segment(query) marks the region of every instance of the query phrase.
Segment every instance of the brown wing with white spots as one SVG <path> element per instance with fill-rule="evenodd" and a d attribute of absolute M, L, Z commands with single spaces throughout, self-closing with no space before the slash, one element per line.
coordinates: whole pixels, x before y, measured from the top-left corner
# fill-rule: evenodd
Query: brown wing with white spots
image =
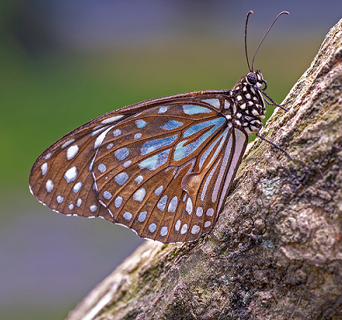
<path fill-rule="evenodd" d="M 125 119 L 128 115 L 118 113 L 104 119 L 102 117 L 83 126 L 71 132 L 59 140 L 44 152 L 37 160 L 32 168 L 29 180 L 30 189 L 33 195 L 35 195 L 39 201 L 53 210 L 68 215 L 77 215 L 87 217 L 102 216 L 106 219 L 109 215 L 108 211 L 98 202 L 94 181 L 92 174 L 92 165 L 99 147 L 109 129 L 116 125 L 119 120 Z"/>
<path fill-rule="evenodd" d="M 198 97 L 192 100 L 188 98 L 186 104 L 181 100 L 151 108 L 135 115 L 120 126 L 120 133 L 117 126 L 108 132 L 96 156 L 93 169 L 99 200 L 109 211 L 111 216 L 110 221 L 127 226 L 143 237 L 165 242 L 176 242 L 191 241 L 210 231 L 213 227 L 240 162 L 247 143 L 247 135 L 241 131 L 233 128 L 232 124 L 211 106 L 224 107 L 225 98 L 199 100 Z"/>
<path fill-rule="evenodd" d="M 122 224 L 135 230 L 140 236 L 166 242 L 190 241 L 211 230 L 222 207 L 231 182 L 234 176 L 247 142 L 246 134 L 239 130 L 233 128 L 232 123 L 221 113 L 226 106 L 234 103 L 225 91 L 205 91 L 173 96 L 149 101 L 124 108 L 100 117 L 67 134 L 44 152 L 37 160 L 31 171 L 30 180 L 30 189 L 40 202 L 54 210 L 67 215 L 72 214 L 87 217 L 100 216 L 112 222 Z"/>

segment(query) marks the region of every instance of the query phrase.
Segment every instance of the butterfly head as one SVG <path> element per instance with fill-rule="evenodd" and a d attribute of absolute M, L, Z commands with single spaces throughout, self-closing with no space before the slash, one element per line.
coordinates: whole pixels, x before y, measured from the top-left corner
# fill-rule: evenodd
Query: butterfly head
<path fill-rule="evenodd" d="M 259 69 L 255 71 L 252 71 L 248 73 L 245 77 L 246 82 L 251 86 L 258 90 L 259 89 L 266 90 L 267 88 L 267 83 L 264 79 Z"/>

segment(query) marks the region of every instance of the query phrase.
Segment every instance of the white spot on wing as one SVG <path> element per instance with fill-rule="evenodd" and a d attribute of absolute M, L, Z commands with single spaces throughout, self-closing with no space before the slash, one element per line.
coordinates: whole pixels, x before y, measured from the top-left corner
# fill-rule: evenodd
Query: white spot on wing
<path fill-rule="evenodd" d="M 193 204 L 191 198 L 189 197 L 186 204 L 186 210 L 190 216 L 192 214 L 193 206 Z"/>
<path fill-rule="evenodd" d="M 132 219 L 132 213 L 128 212 L 126 212 L 123 214 L 123 218 L 128 221 Z"/>
<path fill-rule="evenodd" d="M 179 220 L 178 219 L 175 225 L 175 230 L 178 231 L 179 231 L 181 225 L 181 221 Z"/>
<path fill-rule="evenodd" d="M 137 183 L 141 183 L 143 181 L 143 177 L 144 176 L 140 175 L 139 176 L 135 178 L 135 180 Z"/>
<path fill-rule="evenodd" d="M 47 160 L 51 157 L 51 153 L 49 153 L 45 156 L 45 160 Z"/>
<path fill-rule="evenodd" d="M 64 199 L 64 197 L 63 197 L 59 195 L 58 197 L 57 195 L 57 201 L 58 203 L 62 203 Z"/>
<path fill-rule="evenodd" d="M 49 179 L 46 183 L 45 187 L 47 191 L 47 192 L 51 192 L 52 191 L 54 187 L 54 182 L 53 184 L 52 180 Z"/>
<path fill-rule="evenodd" d="M 146 190 L 143 188 L 138 189 L 133 195 L 133 198 L 135 201 L 142 202 L 146 194 Z"/>
<path fill-rule="evenodd" d="M 123 199 L 121 196 L 118 196 L 115 200 L 114 204 L 115 202 L 115 207 L 118 208 L 121 206 Z"/>
<path fill-rule="evenodd" d="M 76 145 L 74 145 L 70 147 L 67 150 L 67 160 L 70 160 L 75 157 L 75 156 L 78 152 L 79 151 L 79 147 Z"/>
<path fill-rule="evenodd" d="M 213 208 L 209 208 L 206 213 L 207 216 L 213 216 L 214 212 L 214 209 Z"/>
<path fill-rule="evenodd" d="M 128 157 L 129 153 L 129 150 L 128 149 L 124 147 L 124 148 L 117 149 L 114 153 L 117 159 L 119 160 L 123 160 Z"/>
<path fill-rule="evenodd" d="M 123 185 L 128 179 L 128 177 L 127 173 L 123 172 L 119 173 L 121 174 L 116 175 L 114 179 L 115 179 L 115 180 L 119 185 Z"/>
<path fill-rule="evenodd" d="M 161 228 L 160 233 L 161 236 L 166 236 L 168 232 L 168 228 L 165 226 Z"/>
<path fill-rule="evenodd" d="M 131 160 L 127 160 L 129 161 L 124 162 L 123 166 L 126 167 L 127 167 L 133 162 Z"/>
<path fill-rule="evenodd" d="M 163 186 L 158 187 L 155 191 L 155 193 L 158 197 L 160 195 L 163 189 Z"/>
<path fill-rule="evenodd" d="M 135 141 L 136 139 L 140 139 L 142 135 L 141 133 L 136 133 L 134 136 Z"/>
<path fill-rule="evenodd" d="M 82 203 L 82 199 L 80 198 L 78 198 L 76 205 L 78 207 L 80 207 Z"/>
<path fill-rule="evenodd" d="M 111 123 L 120 119 L 124 116 L 122 115 L 116 115 L 118 116 L 114 116 L 106 119 L 101 122 L 102 123 L 104 124 Z"/>
<path fill-rule="evenodd" d="M 106 166 L 102 163 L 98 165 L 98 170 L 102 173 L 103 173 L 107 170 Z"/>
<path fill-rule="evenodd" d="M 168 212 L 175 212 L 177 208 L 178 200 L 177 196 L 174 196 L 171 200 L 168 207 Z"/>
<path fill-rule="evenodd" d="M 201 228 L 197 225 L 193 225 L 192 230 L 191 228 L 191 233 L 194 234 L 195 234 L 199 233 L 200 229 Z"/>
<path fill-rule="evenodd" d="M 75 184 L 73 188 L 73 192 L 76 193 L 79 191 L 82 185 L 82 182 L 79 182 Z"/>
<path fill-rule="evenodd" d="M 166 112 L 168 108 L 167 106 L 162 106 L 161 108 L 160 106 L 158 113 L 161 114 Z"/>
<path fill-rule="evenodd" d="M 97 205 L 93 205 L 89 207 L 89 208 L 91 212 L 95 212 L 97 209 Z"/>
<path fill-rule="evenodd" d="M 196 215 L 199 217 L 201 217 L 203 213 L 203 208 L 202 207 L 198 207 L 196 211 Z"/>
<path fill-rule="evenodd" d="M 211 221 L 207 221 L 204 223 L 204 227 L 207 228 L 211 225 Z"/>
<path fill-rule="evenodd" d="M 155 232 L 156 228 L 156 224 L 155 223 L 151 223 L 153 224 L 150 224 L 148 228 L 151 233 Z"/>
<path fill-rule="evenodd" d="M 147 213 L 147 211 L 144 211 L 140 213 L 138 217 L 138 221 L 141 222 L 142 222 L 146 219 Z"/>
<path fill-rule="evenodd" d="M 167 199 L 168 198 L 167 195 L 164 195 L 159 201 L 157 204 L 157 208 L 162 211 L 164 210 L 166 205 Z"/>
<path fill-rule="evenodd" d="M 188 229 L 188 225 L 187 224 L 183 224 L 183 225 L 180 232 L 181 234 L 185 234 L 186 233 Z"/>
<path fill-rule="evenodd" d="M 41 167 L 42 175 L 45 175 L 48 169 L 48 164 L 45 162 Z"/>
<path fill-rule="evenodd" d="M 73 167 L 66 171 L 66 172 L 64 176 L 65 179 L 67 183 L 73 182 L 77 177 L 78 174 L 76 166 L 73 166 Z"/>
<path fill-rule="evenodd" d="M 69 145 L 75 141 L 75 139 L 72 139 L 64 143 L 61 147 L 62 148 L 64 148 Z"/>
<path fill-rule="evenodd" d="M 119 129 L 117 129 L 113 131 L 113 135 L 116 137 L 120 135 L 121 135 L 121 130 Z"/>
<path fill-rule="evenodd" d="M 104 191 L 103 193 L 103 197 L 108 200 L 112 198 L 112 194 L 108 191 Z"/>

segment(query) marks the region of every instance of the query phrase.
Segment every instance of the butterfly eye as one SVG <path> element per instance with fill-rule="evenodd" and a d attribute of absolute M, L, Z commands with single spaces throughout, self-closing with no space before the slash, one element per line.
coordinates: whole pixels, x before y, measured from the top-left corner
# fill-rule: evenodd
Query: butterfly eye
<path fill-rule="evenodd" d="M 257 82 L 257 77 L 255 73 L 254 72 L 250 72 L 247 76 L 247 82 L 251 85 L 255 85 Z"/>

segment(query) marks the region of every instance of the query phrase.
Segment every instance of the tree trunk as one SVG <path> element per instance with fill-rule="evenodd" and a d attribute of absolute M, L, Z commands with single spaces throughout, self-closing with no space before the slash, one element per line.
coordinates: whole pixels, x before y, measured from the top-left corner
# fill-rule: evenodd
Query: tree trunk
<path fill-rule="evenodd" d="M 277 149 L 259 139 L 249 146 L 232 189 L 228 197 L 226 206 L 212 232 L 191 243 L 165 245 L 151 241 L 145 242 L 108 277 L 88 294 L 86 298 L 69 314 L 67 320 L 86 319 L 286 319 L 342 319 L 342 58 L 342 19 L 329 32 L 312 64 L 291 90 L 285 101 L 291 100 L 288 112 L 277 110 L 261 134 L 285 149 L 295 159 L 291 162 Z"/>

